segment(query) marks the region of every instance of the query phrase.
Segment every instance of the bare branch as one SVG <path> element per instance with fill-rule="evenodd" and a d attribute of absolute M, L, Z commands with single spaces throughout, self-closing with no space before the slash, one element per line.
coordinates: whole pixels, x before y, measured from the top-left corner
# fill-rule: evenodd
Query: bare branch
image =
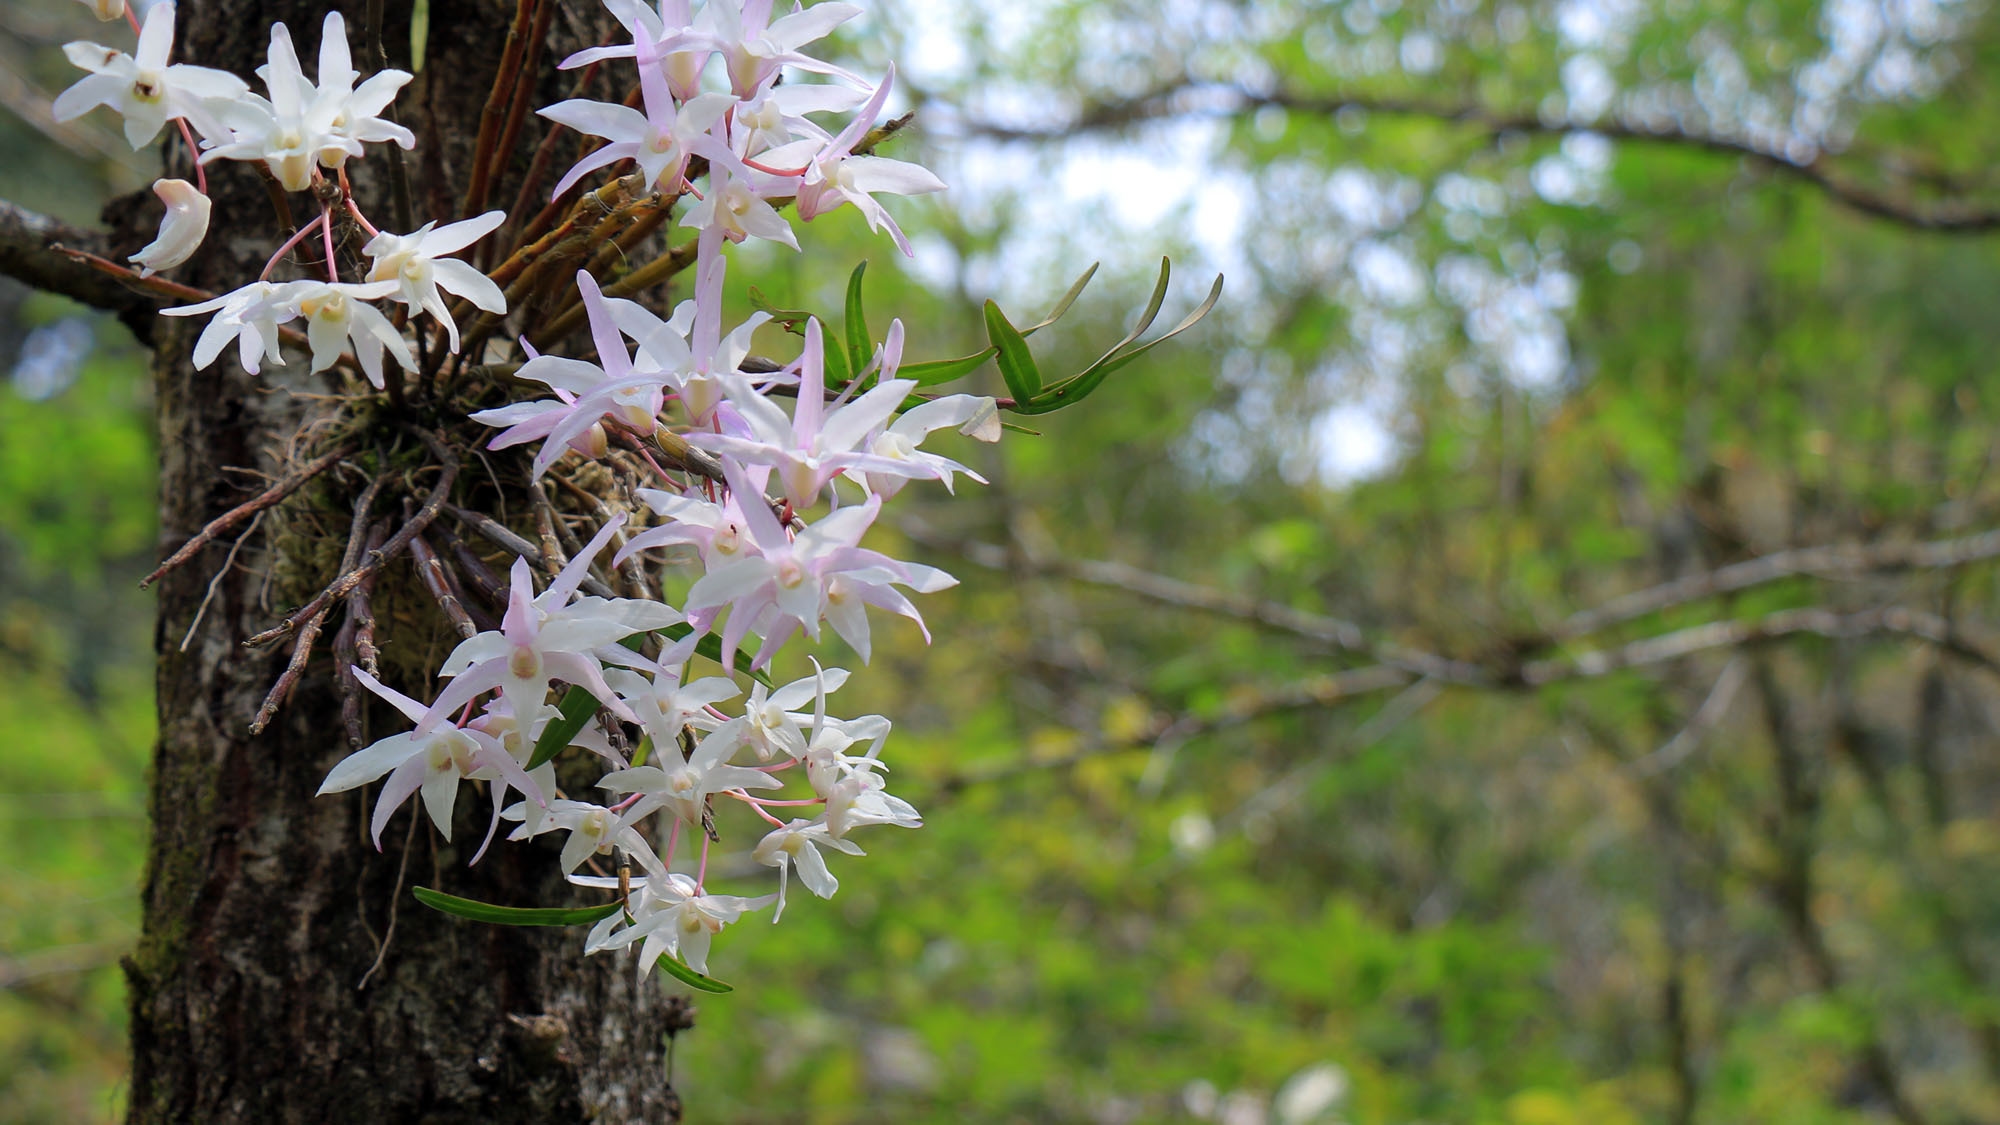
<path fill-rule="evenodd" d="M 1781 551 L 1627 594 L 1571 616 L 1552 632 L 1557 639 L 1572 639 L 1683 604 L 1793 576 L 1852 577 L 1873 572 L 1955 568 L 2000 557 L 2000 529 L 1968 537 L 1924 542 L 1820 546 Z"/>
<path fill-rule="evenodd" d="M 1290 633 L 1349 652 L 1367 655 L 1375 660 L 1422 677 L 1462 685 L 1487 685 L 1493 680 L 1483 666 L 1392 643 L 1372 641 L 1359 625 L 1343 619 L 1302 611 L 1281 604 L 1196 585 L 1115 562 L 1018 555 L 999 545 L 969 540 L 953 541 L 937 535 L 919 521 L 906 519 L 903 530 L 913 540 L 938 549 L 949 550 L 984 568 L 1054 576 L 1129 592 L 1165 604 L 1236 618 Z"/>
<path fill-rule="evenodd" d="M 0 275 L 9 276 L 35 288 L 65 296 L 91 307 L 119 313 L 151 308 L 155 302 L 94 269 L 63 254 L 57 246 L 100 253 L 104 248 L 102 237 L 0 199 Z"/>
<path fill-rule="evenodd" d="M 1804 634 L 1843 639 L 1884 633 L 1926 641 L 1988 670 L 2000 672 L 2000 657 L 1951 621 L 1937 615 L 1899 607 L 1892 607 L 1844 614 L 1821 606 L 1774 612 L 1758 619 L 1716 621 L 1633 642 L 1619 648 L 1589 651 L 1576 656 L 1531 662 L 1520 668 L 1520 685 L 1534 688 L 1563 680 L 1597 677 L 1624 670 L 1655 665 L 1708 650 L 1737 647 Z"/>
<path fill-rule="evenodd" d="M 347 444 L 314 460 L 254 498 L 213 519 L 139 583 L 141 590 L 149 586 L 167 573 L 184 563 L 203 547 L 240 520 L 277 504 L 299 488 L 354 451 L 353 444 Z"/>
<path fill-rule="evenodd" d="M 1188 80 L 1139 97 L 1090 105 L 1070 120 L 1042 127 L 1021 128 L 976 121 L 963 123 L 968 132 L 999 139 L 1055 139 L 1086 132 L 1113 131 L 1150 121 L 1192 117 L 1230 118 L 1246 115 L 1266 107 L 1323 116 L 1356 111 L 1460 123 L 1486 132 L 1555 135 L 1591 133 L 1617 140 L 1692 148 L 1748 160 L 1814 187 L 1853 211 L 1917 229 L 1956 232 L 1981 232 L 2000 228 L 2000 210 L 1954 199 L 1931 201 L 1895 197 L 1859 183 L 1838 168 L 1835 159 L 1822 152 L 1803 162 L 1737 137 L 1692 132 L 1674 125 L 1632 120 L 1564 121 L 1529 112 L 1507 112 L 1471 103 L 1453 103 L 1362 94 L 1312 95 L 1286 91 L 1258 92 L 1232 86 Z"/>
<path fill-rule="evenodd" d="M 527 559 L 533 566 L 544 566 L 544 558 L 540 549 L 531 542 L 487 516 L 453 505 L 445 505 L 446 510 L 456 519 L 492 542 Z M 582 590 L 597 596 L 615 599 L 618 595 L 614 590 L 593 576 L 586 574 L 579 585 Z"/>

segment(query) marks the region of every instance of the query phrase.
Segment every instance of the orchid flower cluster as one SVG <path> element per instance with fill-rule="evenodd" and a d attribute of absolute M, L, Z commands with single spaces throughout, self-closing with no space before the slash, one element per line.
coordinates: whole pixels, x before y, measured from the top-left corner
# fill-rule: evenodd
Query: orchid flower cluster
<path fill-rule="evenodd" d="M 377 845 L 389 817 L 415 795 L 447 841 L 464 783 L 485 782 L 493 807 L 476 863 L 506 820 L 511 841 L 560 834 L 560 868 L 578 886 L 619 888 L 623 903 L 588 932 L 586 951 L 639 946 L 642 977 L 662 958 L 704 974 L 712 935 L 750 910 L 783 906 L 791 874 L 821 898 L 839 886 L 823 854 L 862 855 L 854 837 L 875 825 L 920 826 L 918 811 L 886 790 L 887 717 L 836 718 L 827 704 L 849 677 L 838 667 L 775 686 L 766 671 L 788 642 L 837 636 L 865 663 L 871 654 L 871 607 L 924 625 L 909 595 L 953 586 L 950 575 L 861 546 L 885 503 L 912 481 L 981 480 L 966 466 L 920 448 L 940 428 L 996 441 L 1001 430 L 993 398 L 914 396 L 920 382 L 902 377 L 903 325 L 829 378 L 827 333 L 812 319 L 793 363 L 746 362 L 765 312 L 722 331 L 728 245 L 755 238 L 799 249 L 786 204 L 804 221 L 850 204 L 907 254 L 910 244 L 875 195 L 926 193 L 945 186 L 923 167 L 872 155 L 864 143 L 891 93 L 894 69 L 874 83 L 802 52 L 860 10 L 829 1 L 774 16 L 772 0 L 604 1 L 630 40 L 575 53 L 563 68 L 608 64 L 635 70 L 639 107 L 575 99 L 541 109 L 544 118 L 602 140 L 553 186 L 556 200 L 598 171 L 631 164 L 654 199 L 690 202 L 680 223 L 696 231 L 692 295 L 664 318 L 628 298 L 607 296 L 587 269 L 575 277 L 595 356 L 540 354 L 524 339 L 516 379 L 544 393 L 470 416 L 493 429 L 489 449 L 539 442 L 528 480 L 631 450 L 653 470 L 655 488 L 637 488 L 539 591 L 529 557 L 513 561 L 499 628 L 470 633 L 437 671 L 446 682 L 430 704 L 405 696 L 354 665 L 355 680 L 402 712 L 412 726 L 340 760 L 319 789 L 323 795 L 382 781 L 370 828 Z M 399 235 L 377 229 L 353 197 L 346 168 L 376 143 L 416 143 L 387 113 L 409 73 L 386 69 L 360 80 L 338 12 L 324 18 L 315 78 L 306 78 L 285 25 L 273 25 L 260 95 L 233 74 L 172 62 L 174 6 L 159 0 L 139 23 L 120 0 L 84 0 L 106 19 L 126 15 L 140 35 L 134 54 L 74 42 L 68 57 L 91 73 L 56 102 L 64 120 L 103 105 L 120 112 L 135 148 L 174 122 L 194 157 L 199 183 L 162 179 L 155 189 L 169 207 L 157 240 L 131 258 L 147 274 L 183 264 L 201 244 L 209 218 L 204 168 L 218 159 L 259 163 L 283 191 L 312 190 L 321 211 L 283 243 L 254 282 L 166 315 L 212 314 L 193 351 L 205 369 L 232 343 L 246 373 L 284 364 L 285 326 L 303 319 L 312 373 L 340 367 L 392 391 L 417 364 L 425 316 L 453 356 L 462 342 L 445 293 L 497 318 L 509 311 L 501 285 L 456 255 L 508 221 L 500 210 Z M 751 898 L 711 893 L 705 881 L 718 797 L 744 805 L 767 829 L 750 854 L 779 875 L 776 893 Z M 591 573 L 613 543 L 612 569 L 658 551 L 701 571 L 682 603 L 616 596 Z M 602 762 L 601 801 L 562 791 L 551 755 L 574 748 Z M 351 221 L 368 234 L 364 276 L 341 276 L 335 234 Z M 318 235 L 325 277 L 274 280 L 287 255 Z M 678 477 L 652 457 L 671 445 L 685 452 Z M 698 675 L 698 651 L 726 674 Z"/>

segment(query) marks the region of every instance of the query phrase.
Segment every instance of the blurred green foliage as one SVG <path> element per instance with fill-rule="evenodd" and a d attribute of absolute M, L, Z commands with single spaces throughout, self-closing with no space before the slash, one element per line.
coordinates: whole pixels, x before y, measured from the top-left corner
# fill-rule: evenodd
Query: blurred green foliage
<path fill-rule="evenodd" d="M 1183 741 L 1172 727 L 1365 660 L 1320 642 L 1020 566 L 989 572 L 951 550 L 967 539 L 1006 547 L 1016 560 L 1101 559 L 1360 625 L 1372 636 L 1492 667 L 1802 606 L 1918 608 L 1977 634 L 1995 618 L 1992 568 L 1780 583 L 1676 607 L 1571 644 L 1550 635 L 1568 615 L 1623 592 L 1790 546 L 1936 539 L 1997 526 L 1992 444 L 2000 266 L 1990 235 L 1924 232 L 1857 212 L 1773 163 L 1679 142 L 1611 142 L 1561 123 L 1603 89 L 1608 117 L 1777 151 L 1792 134 L 1829 143 L 1818 172 L 1913 210 L 1991 203 L 2000 27 L 1985 5 L 1689 0 L 1678 3 L 1072 3 L 1013 12 L 888 4 L 856 49 L 907 58 L 955 21 L 968 48 L 955 70 L 912 68 L 960 202 L 907 207 L 920 262 L 902 273 L 850 213 L 813 225 L 806 255 L 752 250 L 731 280 L 839 321 L 851 265 L 866 255 L 869 323 L 904 317 L 914 361 L 984 348 L 983 299 L 1029 325 L 1091 259 L 1108 266 L 1064 321 L 1031 341 L 1046 371 L 1080 371 L 1144 301 L 1156 252 L 1179 255 L 1167 325 L 1202 296 L 1205 252 L 1233 273 L 1215 318 L 997 448 L 945 444 L 993 483 L 906 491 L 879 547 L 936 561 L 966 581 L 923 605 L 937 643 L 896 626 L 835 709 L 893 715 L 892 779 L 928 816 L 921 833 L 874 832 L 830 903 L 795 894 L 783 925 L 730 929 L 711 965 L 737 992 L 700 1000 L 699 1025 L 675 1044 L 675 1081 L 700 1121 L 1339 1121 L 1856 1123 L 2000 1118 L 2000 835 L 1992 671 L 1902 638 L 1804 638 L 1535 690 L 1417 689 L 1283 711 Z M 0 905 L 0 965 L 51 970 L 0 982 L 0 1120 L 71 1121 L 103 1116 L 119 1073 L 117 948 L 131 933 L 147 716 L 142 603 L 127 592 L 150 544 L 149 445 L 136 366 L 107 333 L 74 388 L 45 402 L 0 400 L 0 830 L 13 838 Z M 1215 119 L 1192 134 L 1141 125 L 1055 146 L 968 140 L 981 116 L 1112 106 L 1192 77 L 1354 102 L 1338 115 L 1268 109 Z M 1231 228 L 1200 198 L 1151 227 L 1118 216 L 1157 185 L 1129 180 L 1049 221 L 1050 185 L 1124 150 L 1227 188 L 1240 207 Z M 726 822 L 718 868 L 759 892 L 752 824 Z M 1473 114 L 1383 112 L 1399 99 L 1545 123 L 1495 132 Z M 1710 700 L 1720 715 L 1678 743 Z"/>

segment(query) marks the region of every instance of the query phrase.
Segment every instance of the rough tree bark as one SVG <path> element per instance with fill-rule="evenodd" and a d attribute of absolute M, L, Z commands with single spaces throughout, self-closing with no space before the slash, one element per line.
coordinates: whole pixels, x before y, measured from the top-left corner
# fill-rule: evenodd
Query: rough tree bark
<path fill-rule="evenodd" d="M 384 832 L 384 854 L 365 847 L 367 793 L 313 798 L 329 767 L 346 753 L 327 656 L 318 657 L 275 723 L 259 737 L 247 728 L 287 653 L 248 651 L 240 644 L 327 581 L 347 524 L 344 498 L 310 485 L 278 510 L 210 594 L 234 532 L 159 584 L 159 741 L 150 782 L 151 848 L 145 885 L 143 938 L 127 962 L 132 1018 L 131 1122 L 664 1122 L 680 1115 L 664 1069 L 663 1037 L 686 1013 L 654 983 L 635 983 L 629 960 L 581 957 L 579 932 L 484 928 L 417 908 L 407 887 L 425 883 L 492 902 L 574 902 L 542 858 L 499 846 L 475 869 L 464 864 L 486 827 L 483 801 L 466 792 L 451 845 L 425 824 L 409 832 L 413 801 Z M 161 544 L 167 550 L 262 487 L 238 468 L 280 474 L 317 409 L 300 362 L 285 368 L 298 382 L 246 376 L 227 358 L 197 373 L 187 357 L 199 320 L 152 323 L 161 459 Z M 428 57 L 396 108 L 420 139 L 410 163 L 417 221 L 447 220 L 466 183 L 465 166 L 515 9 L 496 0 L 431 0 Z M 176 58 L 249 74 L 264 61 L 271 21 L 285 20 L 310 68 L 326 6 L 306 0 L 182 0 Z M 274 211 L 262 180 L 243 164 L 213 166 L 214 223 L 207 244 L 179 279 L 219 292 L 254 278 L 273 245 Z M 108 208 L 109 248 L 126 253 L 147 238 L 158 213 L 142 195 Z M 409 3 L 390 2 L 385 37 L 391 63 L 409 69 Z M 363 3 L 344 5 L 358 66 L 372 70 Z M 553 92 L 560 43 L 543 52 L 537 83 Z M 379 191 L 379 156 L 367 165 L 378 220 L 393 213 Z M 359 988 L 393 915 L 393 938 L 367 987 Z M 203 622 L 184 654 L 178 644 L 207 596 Z M 169 148 L 171 174 L 188 174 L 184 150 Z M 408 561 L 398 560 L 384 582 L 411 581 Z M 601 16 L 554 21 L 573 35 Z M 384 637 L 393 646 L 421 646 L 407 633 Z M 511 200 L 514 185 L 503 180 L 491 198 Z"/>

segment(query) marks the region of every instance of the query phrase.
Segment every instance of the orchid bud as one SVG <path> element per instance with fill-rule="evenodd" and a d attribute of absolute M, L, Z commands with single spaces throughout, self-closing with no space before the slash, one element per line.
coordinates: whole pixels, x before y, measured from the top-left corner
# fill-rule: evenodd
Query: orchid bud
<path fill-rule="evenodd" d="M 211 201 L 192 184 L 183 179 L 160 179 L 154 183 L 154 192 L 167 207 L 156 239 L 128 259 L 140 266 L 142 277 L 183 264 L 199 248 L 209 224 Z"/>
<path fill-rule="evenodd" d="M 108 22 L 122 18 L 126 10 L 125 0 L 78 0 L 91 10 L 98 20 Z"/>

